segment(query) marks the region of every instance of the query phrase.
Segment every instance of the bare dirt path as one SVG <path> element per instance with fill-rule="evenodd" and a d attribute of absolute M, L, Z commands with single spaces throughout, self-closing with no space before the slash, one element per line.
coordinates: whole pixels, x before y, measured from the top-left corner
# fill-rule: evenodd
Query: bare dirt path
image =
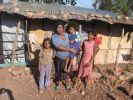
<path fill-rule="evenodd" d="M 81 83 L 76 89 L 72 89 L 72 91 L 67 91 L 63 85 L 62 88 L 62 89 L 58 91 L 54 90 L 55 85 L 52 82 L 50 90 L 46 90 L 43 94 L 39 94 L 38 92 L 38 88 L 35 80 L 33 76 L 37 74 L 35 73 L 34 73 L 27 75 L 22 75 L 14 76 L 9 73 L 7 68 L 3 68 L 5 69 L 0 69 L 0 100 L 133 100 L 133 81 L 132 79 L 128 80 L 124 80 L 122 81 L 113 76 L 106 76 L 106 72 L 100 79 L 96 79 L 93 84 L 94 85 L 89 86 L 89 88 L 87 89 L 85 89 L 83 84 Z M 103 71 L 102 73 L 104 73 Z"/>

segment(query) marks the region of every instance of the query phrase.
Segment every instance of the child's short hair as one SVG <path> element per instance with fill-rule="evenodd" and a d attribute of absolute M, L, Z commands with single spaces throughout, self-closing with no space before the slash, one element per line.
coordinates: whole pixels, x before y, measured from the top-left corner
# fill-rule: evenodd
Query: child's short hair
<path fill-rule="evenodd" d="M 97 35 L 97 33 L 93 30 L 91 29 L 87 31 L 88 36 L 91 32 L 93 34 L 95 38 Z"/>
<path fill-rule="evenodd" d="M 76 32 L 77 30 L 78 32 L 78 27 L 76 23 L 74 22 L 69 22 L 66 28 L 67 33 L 72 26 Z"/>
<path fill-rule="evenodd" d="M 42 46 L 44 49 L 44 45 L 46 41 L 50 41 L 49 42 L 51 46 L 51 39 L 50 38 L 46 38 L 43 40 L 43 45 Z"/>

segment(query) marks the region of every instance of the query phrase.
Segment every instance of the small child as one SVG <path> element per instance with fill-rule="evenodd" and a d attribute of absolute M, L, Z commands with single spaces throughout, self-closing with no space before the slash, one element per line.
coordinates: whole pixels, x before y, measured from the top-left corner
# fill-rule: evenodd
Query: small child
<path fill-rule="evenodd" d="M 77 52 L 80 50 L 80 36 L 78 32 L 76 32 L 76 24 L 74 23 L 69 23 L 67 27 L 67 29 L 69 36 L 68 36 L 70 43 L 70 48 L 74 48 Z M 72 70 L 73 65 L 73 61 L 76 54 L 70 53 L 66 61 L 66 62 L 64 70 L 66 72 L 70 72 L 71 68 Z"/>
<path fill-rule="evenodd" d="M 45 38 L 43 42 L 43 47 L 40 52 L 39 57 L 39 68 L 38 68 L 40 72 L 39 85 L 39 93 L 43 93 L 43 90 L 46 88 L 47 89 L 51 88 L 49 87 L 51 82 L 50 81 L 50 77 L 52 66 L 53 59 L 54 57 L 54 53 L 53 48 L 52 50 L 50 43 L 51 45 L 51 40 L 49 38 Z"/>
<path fill-rule="evenodd" d="M 76 83 L 76 85 L 78 80 L 79 82 L 81 77 L 84 78 L 85 78 L 85 87 L 87 88 L 88 81 L 91 77 L 92 73 L 92 68 L 94 59 L 93 55 L 94 56 L 96 51 L 98 47 L 97 43 L 99 43 L 97 39 L 95 39 L 96 35 L 95 32 L 91 31 L 86 32 L 88 33 L 88 39 L 83 42 L 83 49 L 82 47 L 83 52 L 79 68 L 78 79 L 77 77 Z"/>

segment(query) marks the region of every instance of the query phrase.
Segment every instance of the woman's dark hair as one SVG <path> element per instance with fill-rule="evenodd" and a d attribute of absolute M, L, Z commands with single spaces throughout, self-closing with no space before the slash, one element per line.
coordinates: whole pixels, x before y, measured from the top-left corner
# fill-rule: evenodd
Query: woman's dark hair
<path fill-rule="evenodd" d="M 61 21 L 59 21 L 56 23 L 55 30 L 54 32 L 57 33 L 57 28 L 60 24 L 64 29 L 64 23 Z"/>
<path fill-rule="evenodd" d="M 66 28 L 66 32 L 69 32 L 69 30 L 72 26 L 76 32 L 77 30 L 78 32 L 78 25 L 74 22 L 69 22 Z"/>
<path fill-rule="evenodd" d="M 46 41 L 49 41 L 51 47 L 51 39 L 49 38 L 45 38 L 43 41 L 42 47 L 44 48 L 44 45 Z"/>
<path fill-rule="evenodd" d="M 93 30 L 91 29 L 87 31 L 88 36 L 91 32 L 93 34 L 95 38 L 97 35 L 97 33 Z"/>

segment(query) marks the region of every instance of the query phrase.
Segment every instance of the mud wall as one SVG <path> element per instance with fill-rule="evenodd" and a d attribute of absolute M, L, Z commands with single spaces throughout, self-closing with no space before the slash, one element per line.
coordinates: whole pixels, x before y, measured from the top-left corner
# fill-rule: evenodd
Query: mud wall
<path fill-rule="evenodd" d="M 131 32 L 130 29 L 128 31 L 128 27 L 124 26 L 120 24 L 109 25 L 106 23 L 95 23 L 95 29 L 98 33 L 99 36 L 102 36 L 102 44 L 100 45 L 100 49 L 96 57 L 95 62 L 97 64 L 106 64 L 115 63 L 116 59 L 116 55 L 119 43 L 121 39 L 122 34 L 122 30 L 124 27 L 125 31 L 125 35 L 127 32 Z M 123 40 L 123 41 L 119 55 L 118 62 L 119 63 L 126 63 L 130 62 L 130 51 L 132 47 L 132 42 L 130 38 L 131 37 L 125 37 Z"/>
<path fill-rule="evenodd" d="M 100 50 L 99 50 L 95 60 L 96 65 L 97 64 L 106 64 L 115 63 L 116 59 L 116 55 L 118 46 L 121 39 L 122 34 L 122 30 L 123 28 L 125 29 L 125 33 L 133 31 L 132 27 L 130 25 L 130 27 L 125 25 L 117 24 L 109 25 L 108 23 L 97 21 L 88 22 L 82 21 L 74 21 L 78 24 L 76 25 L 82 25 L 82 29 L 84 33 L 85 32 L 89 29 L 94 29 L 98 34 L 98 36 L 102 36 L 102 44 L 100 46 Z M 42 20 L 38 21 L 32 21 L 30 25 L 30 33 L 35 33 L 37 37 L 37 41 L 41 44 L 46 35 L 52 33 L 52 31 L 56 30 L 54 28 L 56 21 L 46 20 Z M 126 63 L 130 62 L 130 51 L 132 47 L 132 42 L 130 38 L 129 37 L 125 37 L 119 54 L 118 63 Z"/>

